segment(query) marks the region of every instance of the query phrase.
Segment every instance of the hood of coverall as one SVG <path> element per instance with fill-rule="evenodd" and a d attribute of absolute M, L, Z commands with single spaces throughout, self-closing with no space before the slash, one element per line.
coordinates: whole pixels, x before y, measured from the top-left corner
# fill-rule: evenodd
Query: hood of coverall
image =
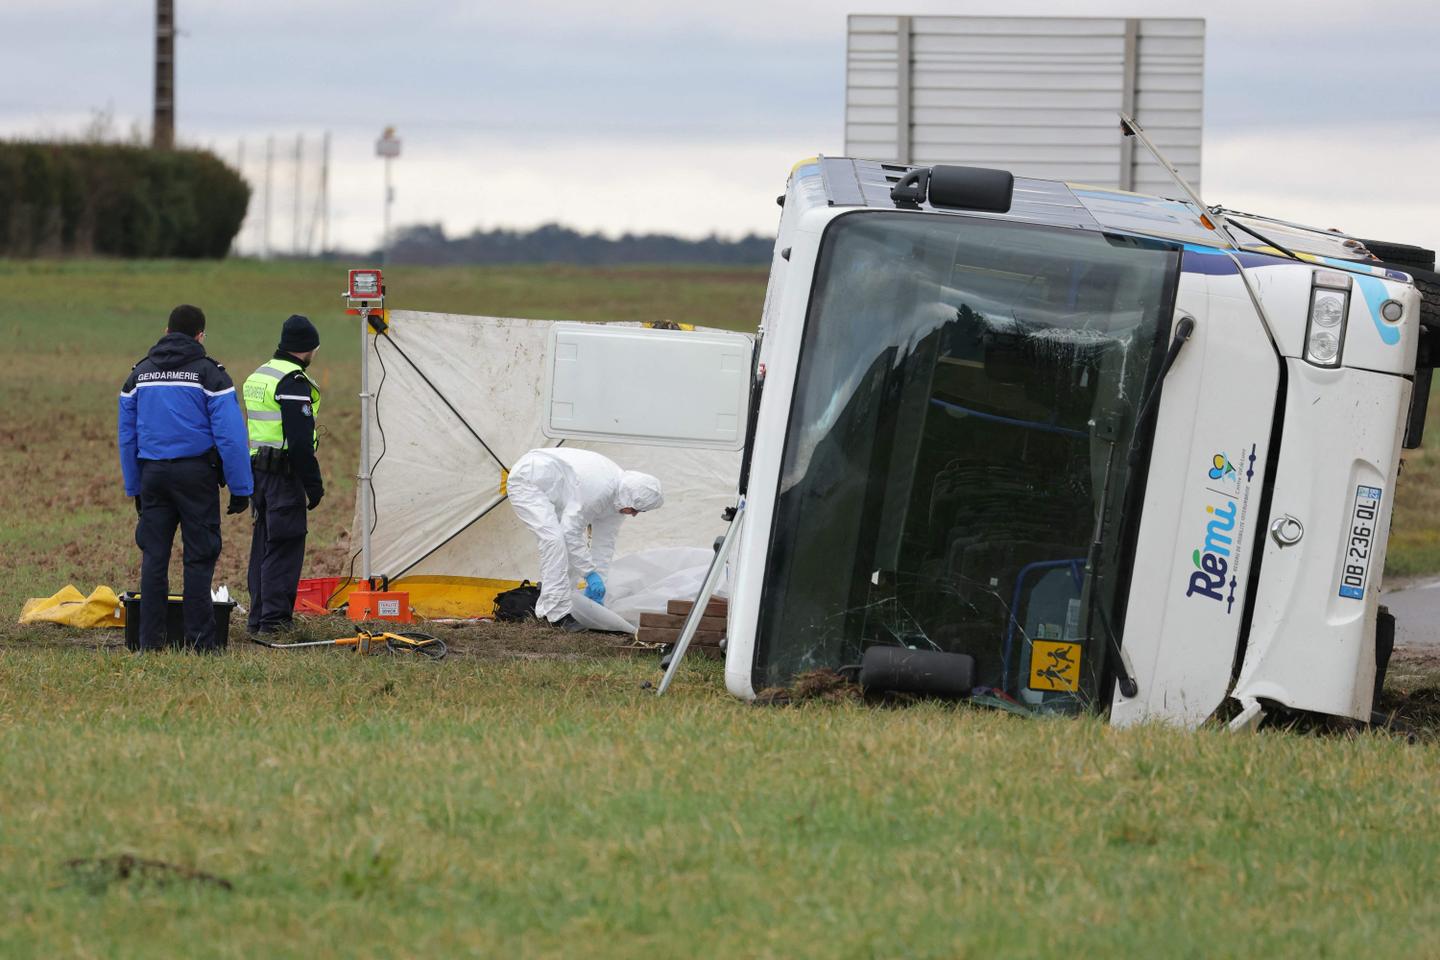
<path fill-rule="evenodd" d="M 659 479 L 651 475 L 633 471 L 623 471 L 615 499 L 616 510 L 631 508 L 644 512 L 657 509 L 663 505 L 663 496 Z"/>

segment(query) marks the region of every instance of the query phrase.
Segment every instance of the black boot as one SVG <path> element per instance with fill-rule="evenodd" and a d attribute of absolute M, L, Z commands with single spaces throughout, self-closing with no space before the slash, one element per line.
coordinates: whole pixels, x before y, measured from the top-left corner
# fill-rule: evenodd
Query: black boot
<path fill-rule="evenodd" d="M 551 626 L 569 633 L 585 632 L 589 629 L 576 620 L 572 614 L 567 614 L 559 620 L 555 621 L 549 621 Z"/>

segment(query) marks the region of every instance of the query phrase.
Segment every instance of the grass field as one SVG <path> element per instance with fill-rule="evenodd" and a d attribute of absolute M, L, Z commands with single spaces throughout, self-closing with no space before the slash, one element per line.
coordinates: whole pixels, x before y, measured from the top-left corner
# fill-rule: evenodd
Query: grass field
<path fill-rule="evenodd" d="M 716 663 L 689 662 L 666 700 L 654 698 L 655 661 L 607 656 L 601 641 L 482 626 L 446 632 L 456 654 L 440 664 L 236 646 L 223 658 L 126 655 L 114 631 L 77 634 L 12 626 L 21 600 L 71 583 L 133 585 L 138 563 L 113 445 L 115 391 L 179 300 L 198 302 L 212 318 L 207 346 L 240 378 L 269 354 L 286 314 L 309 313 L 325 337 L 315 370 L 329 398 L 322 461 L 331 493 L 315 517 L 316 571 L 339 571 L 348 553 L 358 337 L 338 313 L 341 271 L 321 264 L 0 264 L 0 323 L 14 355 L 0 386 L 0 544 L 5 554 L 0 641 L 0 956 L 804 956 L 869 957 L 1440 955 L 1440 741 L 1435 665 L 1399 664 L 1389 701 L 1426 732 L 1417 745 L 1389 735 L 1189 734 L 1157 727 L 1117 731 L 1091 720 L 1030 721 L 977 709 L 927 704 L 897 710 L 848 701 L 752 708 L 724 696 Z M 745 328 L 764 297 L 762 271 L 398 268 L 388 275 L 395 307 L 552 318 L 681 320 Z M 1440 463 L 1431 447 L 1408 462 L 1391 570 L 1440 571 Z M 239 587 L 248 543 L 247 522 L 230 517 L 219 579 Z"/>
<path fill-rule="evenodd" d="M 115 397 L 127 373 L 162 333 L 169 310 L 178 302 L 193 302 L 208 312 L 207 348 L 239 382 L 274 351 L 282 321 L 291 313 L 305 313 L 319 325 L 323 341 L 312 371 L 326 397 L 320 458 L 328 495 L 311 518 L 308 566 L 317 575 L 345 572 L 358 450 L 358 327 L 342 313 L 343 265 L 307 263 L 0 262 L 0 328 L 9 346 L 9 373 L 0 383 L 0 548 L 7 554 L 7 576 L 0 583 L 0 611 L 16 611 L 25 597 L 51 594 L 70 581 L 86 592 L 97 582 L 128 589 L 138 582 L 138 554 L 133 545 L 134 514 L 123 494 L 115 445 Z M 395 268 L 386 273 L 392 307 L 487 315 L 580 320 L 671 320 L 753 330 L 763 301 L 765 272 L 752 269 L 586 269 L 550 266 L 497 269 Z M 246 516 L 224 518 L 225 548 L 215 580 L 243 590 L 250 524 Z"/>
<path fill-rule="evenodd" d="M 241 649 L 220 660 L 70 650 L 0 657 L 1 950 L 7 956 L 765 956 L 1426 956 L 1440 950 L 1440 841 L 1433 832 L 1440 753 L 1382 736 L 1332 739 L 1275 733 L 1249 738 L 1151 728 L 1118 732 L 1092 721 L 1027 722 L 1007 715 L 935 705 L 879 710 L 851 703 L 747 708 L 723 697 L 714 664 L 690 670 L 664 702 L 643 687 L 654 668 L 634 661 L 589 659 L 516 662 L 463 657 L 437 664 Z M 232 887 L 151 867 L 120 878 L 103 866 L 65 863 L 124 854 L 206 872 Z"/>

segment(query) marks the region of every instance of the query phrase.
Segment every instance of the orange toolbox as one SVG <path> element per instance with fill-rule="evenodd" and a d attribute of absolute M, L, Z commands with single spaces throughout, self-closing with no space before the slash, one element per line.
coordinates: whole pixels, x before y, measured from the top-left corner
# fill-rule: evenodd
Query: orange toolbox
<path fill-rule="evenodd" d="M 406 623 L 414 622 L 413 613 L 409 603 L 408 592 L 398 591 L 366 589 L 374 585 L 363 582 L 348 595 L 348 617 L 353 621 L 383 620 Z"/>

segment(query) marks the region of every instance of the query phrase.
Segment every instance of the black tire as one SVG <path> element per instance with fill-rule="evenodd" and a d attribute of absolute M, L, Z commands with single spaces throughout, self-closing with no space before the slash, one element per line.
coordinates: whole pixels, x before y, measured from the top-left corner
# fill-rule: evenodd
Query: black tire
<path fill-rule="evenodd" d="M 1436 252 L 1432 250 L 1413 245 L 1394 243 L 1376 240 L 1362 240 L 1367 249 L 1378 259 L 1388 262 L 1398 268 L 1415 267 L 1434 272 L 1436 265 Z"/>
<path fill-rule="evenodd" d="M 1440 277 L 1432 276 L 1432 278 L 1415 277 L 1415 285 L 1422 295 L 1421 314 L 1421 324 L 1431 330 L 1440 331 Z"/>
<path fill-rule="evenodd" d="M 861 686 L 868 692 L 901 692 L 949 698 L 959 698 L 969 696 L 974 686 L 975 658 L 965 654 L 918 650 L 896 646 L 871 646 L 864 651 L 859 678 Z"/>

